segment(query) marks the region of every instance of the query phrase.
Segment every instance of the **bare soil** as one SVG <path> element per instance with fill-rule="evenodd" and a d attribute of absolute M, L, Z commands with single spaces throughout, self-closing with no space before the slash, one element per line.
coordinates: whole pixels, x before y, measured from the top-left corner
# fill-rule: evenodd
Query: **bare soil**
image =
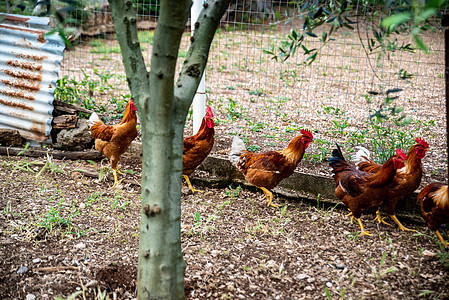
<path fill-rule="evenodd" d="M 417 232 L 400 232 L 396 226 L 380 225 L 373 221 L 374 216 L 365 214 L 362 218 L 365 226 L 374 236 L 358 238 L 359 225 L 350 223 L 344 206 L 328 207 L 295 199 L 274 198 L 279 208 L 266 207 L 263 193 L 234 186 L 218 189 L 199 186 L 205 192 L 192 194 L 183 182 L 182 199 L 182 248 L 187 267 L 185 274 L 185 294 L 187 299 L 322 299 L 327 297 L 350 299 L 416 299 L 421 298 L 440 299 L 449 298 L 449 286 L 447 282 L 449 274 L 448 252 L 441 247 L 435 235 L 422 224 L 405 224 Z M 45 299 L 65 298 L 75 294 L 77 299 L 100 299 L 104 292 L 109 298 L 130 299 L 135 298 L 140 209 L 140 159 L 124 158 L 119 165 L 124 170 L 133 170 L 134 174 L 125 174 L 127 179 L 135 179 L 136 184 L 126 184 L 111 190 L 112 182 L 83 176 L 79 169 L 108 172 L 107 160 L 94 164 L 83 161 L 53 161 L 49 168 L 36 177 L 46 161 L 42 159 L 2 156 L 0 165 L 0 299 Z M 441 230 L 447 239 L 446 230 Z M 439 256 L 446 258 L 446 263 Z"/>
<path fill-rule="evenodd" d="M 234 186 L 218 189 L 202 186 L 203 193 L 192 194 L 184 182 L 182 193 L 182 248 L 187 267 L 185 274 L 185 294 L 187 299 L 419 299 L 449 299 L 449 253 L 424 224 L 404 224 L 417 232 L 400 232 L 396 226 L 379 225 L 371 214 L 362 216 L 364 227 L 374 235 L 358 238 L 359 225 L 350 223 L 345 206 L 323 206 L 319 201 L 307 202 L 297 199 L 274 198 L 279 208 L 266 207 L 263 193 Z M 397 104 L 417 121 L 407 129 L 426 139 L 434 150 L 423 160 L 425 172 L 423 184 L 447 180 L 447 159 L 443 94 L 444 72 L 441 32 L 429 34 L 427 40 L 432 51 L 426 55 L 415 53 L 377 61 L 375 56 L 367 56 L 353 32 L 336 34 L 336 43 L 325 49 L 315 65 L 306 68 L 298 58 L 282 65 L 261 54 L 262 50 L 278 45 L 290 28 L 245 30 L 228 23 L 228 29 L 221 28 L 215 38 L 206 72 L 207 96 L 216 118 L 216 144 L 212 153 L 227 153 L 233 133 L 243 136 L 250 145 L 258 145 L 261 150 L 281 149 L 303 126 L 313 130 L 316 141 L 309 148 L 310 155 L 326 154 L 330 142 L 347 140 L 351 133 L 364 128 L 367 117 L 383 99 L 365 99 L 366 91 L 401 87 Z M 99 162 L 53 160 L 47 169 L 38 176 L 46 161 L 42 159 L 2 156 L 0 163 L 0 299 L 53 299 L 74 296 L 78 299 L 101 299 L 105 293 L 109 299 L 135 299 L 141 198 L 140 189 L 141 159 L 123 158 L 119 166 L 134 173 L 124 175 L 133 182 L 111 190 L 112 182 L 84 176 L 78 169 L 88 169 L 102 173 L 109 172 L 107 159 Z M 60 74 L 76 79 L 82 87 L 88 81 L 81 71 L 99 81 L 95 73 L 109 72 L 114 75 L 107 83 L 107 92 L 95 90 L 96 105 L 106 104 L 111 97 L 119 97 L 128 93 L 120 53 L 95 51 L 94 46 L 84 42 L 65 54 Z M 309 156 L 299 165 L 298 170 L 311 174 L 330 175 L 325 156 L 320 161 Z M 415 76 L 408 82 L 397 80 L 397 70 L 405 65 Z M 341 122 L 347 116 L 349 125 L 342 133 L 335 132 L 335 121 Z M 323 114 L 324 107 L 340 108 L 343 115 Z M 180 53 L 189 47 L 190 33 L 186 32 Z M 117 47 L 117 41 L 101 40 L 106 46 Z M 152 45 L 143 43 L 147 61 Z M 191 120 L 187 121 L 186 134 L 191 134 Z M 368 142 L 374 137 L 366 136 L 363 142 Z M 440 231 L 449 239 L 446 229 Z"/>

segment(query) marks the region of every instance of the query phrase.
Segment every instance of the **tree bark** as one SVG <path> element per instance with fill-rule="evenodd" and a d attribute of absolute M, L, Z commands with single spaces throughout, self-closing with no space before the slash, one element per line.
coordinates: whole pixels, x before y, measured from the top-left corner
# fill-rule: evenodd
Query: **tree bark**
<path fill-rule="evenodd" d="M 230 0 L 221 0 L 208 1 L 198 19 L 199 26 L 196 31 L 181 74 L 175 88 L 174 82 L 175 70 L 181 38 L 185 31 L 192 0 L 161 0 L 160 13 L 153 41 L 153 51 L 151 59 L 151 71 L 147 73 L 137 37 L 136 19 L 131 0 L 109 0 L 111 7 L 115 28 L 120 45 L 127 78 L 130 89 L 137 106 L 142 128 L 142 206 L 140 230 L 137 298 L 142 299 L 184 299 L 184 279 L 185 263 L 182 256 L 180 227 L 181 213 L 181 185 L 183 145 L 182 141 L 184 125 L 187 113 L 207 62 L 210 45 L 219 22 L 227 7 Z"/>

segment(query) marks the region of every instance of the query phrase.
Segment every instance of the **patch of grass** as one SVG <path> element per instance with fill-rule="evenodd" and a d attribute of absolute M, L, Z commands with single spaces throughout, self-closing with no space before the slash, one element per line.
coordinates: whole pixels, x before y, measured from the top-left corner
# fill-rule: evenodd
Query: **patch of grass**
<path fill-rule="evenodd" d="M 60 173 L 64 173 L 64 171 L 57 165 L 55 163 L 52 156 L 47 153 L 46 154 L 46 161 L 44 165 L 41 170 L 37 173 L 35 177 L 36 179 L 46 170 L 47 170 L 51 173 L 57 172 Z"/>
<path fill-rule="evenodd" d="M 237 109 L 237 106 L 236 101 L 235 101 L 230 98 L 228 98 L 228 106 L 226 109 L 226 114 L 229 122 L 237 119 L 241 117 L 242 116 L 241 107 L 239 112 Z"/>
<path fill-rule="evenodd" d="M 230 185 L 228 188 L 224 193 L 226 196 L 233 198 L 237 198 L 240 194 L 242 189 L 240 185 L 233 189 Z"/>
<path fill-rule="evenodd" d="M 144 31 L 138 31 L 138 39 L 140 43 L 147 43 L 151 45 L 153 45 L 154 31 L 152 30 L 153 31 L 146 30 L 142 30 Z"/>
<path fill-rule="evenodd" d="M 51 233 L 55 227 L 60 229 L 65 228 L 69 228 L 72 224 L 72 219 L 76 217 L 79 213 L 79 211 L 75 210 L 66 217 L 62 216 L 62 200 L 57 207 L 52 207 L 41 219 L 36 225 L 36 226 L 47 229 Z"/>
<path fill-rule="evenodd" d="M 255 145 L 256 144 L 252 145 L 249 145 L 247 148 L 247 150 L 252 152 L 256 152 L 261 150 L 261 147 L 259 145 Z"/>

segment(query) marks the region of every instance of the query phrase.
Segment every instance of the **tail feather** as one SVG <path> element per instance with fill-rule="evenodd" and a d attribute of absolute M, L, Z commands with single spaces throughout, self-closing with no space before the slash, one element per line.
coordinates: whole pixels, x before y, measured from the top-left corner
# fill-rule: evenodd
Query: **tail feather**
<path fill-rule="evenodd" d="M 357 151 L 352 157 L 352 159 L 355 165 L 359 165 L 359 163 L 363 162 L 367 162 L 371 160 L 370 151 L 367 149 L 361 146 L 356 146 L 358 147 L 355 147 Z"/>
<path fill-rule="evenodd" d="M 102 123 L 100 124 L 104 124 L 103 123 L 99 117 L 97 113 L 93 112 L 89 118 L 88 121 L 88 125 L 90 129 L 96 122 Z"/>
<path fill-rule="evenodd" d="M 229 159 L 234 166 L 236 166 L 238 162 L 240 157 L 243 153 L 247 151 L 246 145 L 244 144 L 243 140 L 236 136 L 234 136 L 233 141 L 231 146 L 231 150 L 229 154 Z"/>
<path fill-rule="evenodd" d="M 339 145 L 336 143 L 337 148 L 332 151 L 332 157 L 328 159 L 329 163 L 330 166 L 333 167 L 338 163 L 342 161 L 345 161 L 343 154 Z"/>

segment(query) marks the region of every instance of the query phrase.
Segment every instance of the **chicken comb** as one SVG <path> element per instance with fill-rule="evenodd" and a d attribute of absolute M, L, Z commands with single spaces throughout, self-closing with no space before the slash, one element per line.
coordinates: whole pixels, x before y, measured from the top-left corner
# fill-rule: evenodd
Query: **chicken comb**
<path fill-rule="evenodd" d="M 130 107 L 133 111 L 136 111 L 137 110 L 135 106 L 133 98 L 130 98 L 129 102 L 128 103 Z"/>
<path fill-rule="evenodd" d="M 425 148 L 427 148 L 425 149 L 429 148 L 429 144 L 424 140 L 419 138 L 415 138 L 415 142 L 420 144 L 421 145 Z"/>
<path fill-rule="evenodd" d="M 213 114 L 210 106 L 209 105 L 206 109 L 206 115 L 209 115 L 209 117 L 213 117 Z"/>
<path fill-rule="evenodd" d="M 313 140 L 313 136 L 310 130 L 306 129 L 303 129 L 299 132 L 302 134 L 308 137 L 312 140 Z"/>
<path fill-rule="evenodd" d="M 395 152 L 398 157 L 404 160 L 408 159 L 407 158 L 405 154 L 398 148 L 394 150 L 396 151 Z"/>

